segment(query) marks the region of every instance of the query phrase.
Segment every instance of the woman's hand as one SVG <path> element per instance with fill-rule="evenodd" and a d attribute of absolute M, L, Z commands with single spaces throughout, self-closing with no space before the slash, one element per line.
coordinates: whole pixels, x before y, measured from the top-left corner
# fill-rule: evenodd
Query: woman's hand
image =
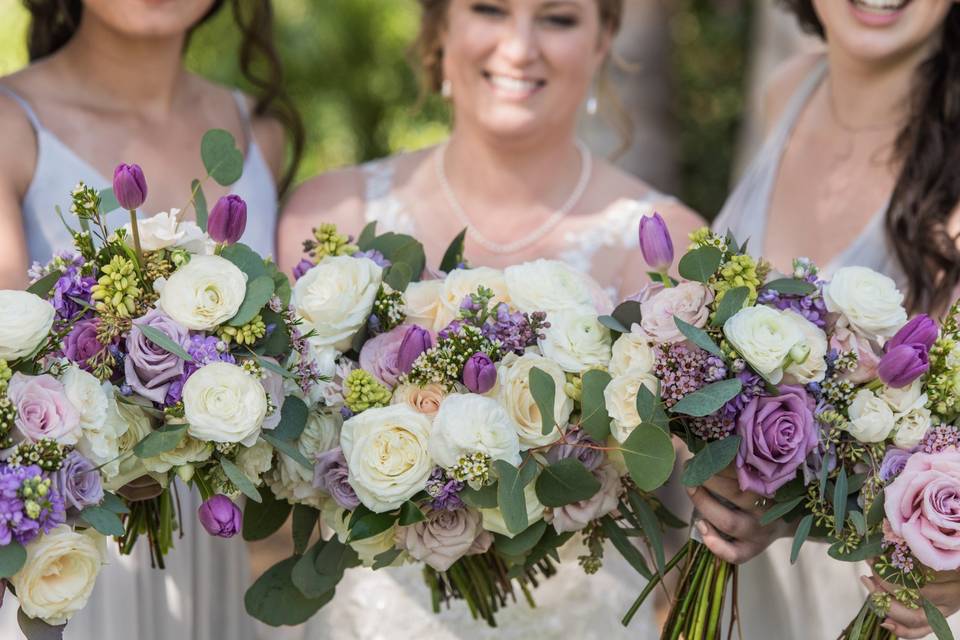
<path fill-rule="evenodd" d="M 768 501 L 757 494 L 741 490 L 733 468 L 728 467 L 699 487 L 686 489 L 700 517 L 696 524 L 705 545 L 718 557 L 733 564 L 742 564 L 763 552 L 774 540 L 789 534 L 789 526 L 781 520 L 768 526 L 761 526 L 759 520 L 766 509 Z M 723 501 L 736 506 L 731 507 Z"/>
<path fill-rule="evenodd" d="M 893 598 L 887 617 L 881 625 L 903 640 L 919 639 L 931 634 L 932 630 L 927 621 L 926 614 L 922 608 L 910 609 Z M 960 573 L 952 571 L 950 572 L 938 572 L 933 580 L 921 589 L 921 593 L 936 606 L 946 617 L 960 610 Z M 871 593 L 885 591 L 892 594 L 899 588 L 876 575 L 870 577 L 864 576 L 860 579 Z"/>
<path fill-rule="evenodd" d="M 152 499 L 160 495 L 164 488 L 152 477 L 146 475 L 138 478 L 126 484 L 117 491 L 121 496 L 132 502 L 144 501 Z"/>

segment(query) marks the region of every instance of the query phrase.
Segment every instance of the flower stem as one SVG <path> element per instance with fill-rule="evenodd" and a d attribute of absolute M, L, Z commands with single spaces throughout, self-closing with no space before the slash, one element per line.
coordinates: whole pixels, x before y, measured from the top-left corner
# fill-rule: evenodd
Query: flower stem
<path fill-rule="evenodd" d="M 143 267 L 144 263 L 143 254 L 141 246 L 140 239 L 137 216 L 135 210 L 129 210 L 131 223 L 131 227 L 135 250 L 139 267 Z"/>

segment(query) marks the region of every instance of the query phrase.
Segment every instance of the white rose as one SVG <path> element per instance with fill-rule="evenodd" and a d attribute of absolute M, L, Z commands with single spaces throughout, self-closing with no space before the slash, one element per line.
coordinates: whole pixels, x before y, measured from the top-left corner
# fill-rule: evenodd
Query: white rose
<path fill-rule="evenodd" d="M 885 400 L 895 414 L 904 414 L 914 409 L 923 407 L 927 404 L 928 397 L 923 391 L 923 385 L 922 380 L 918 379 L 909 385 L 899 389 L 884 386 L 878 395 Z"/>
<path fill-rule="evenodd" d="M 105 388 L 96 377 L 74 365 L 70 365 L 61 378 L 67 398 L 80 414 L 80 425 L 83 432 L 100 430 L 105 422 L 108 408 L 108 401 Z"/>
<path fill-rule="evenodd" d="M 612 376 L 622 375 L 628 371 L 633 370 L 646 373 L 652 371 L 654 366 L 654 353 L 643 333 L 637 330 L 640 326 L 635 324 L 630 333 L 622 334 L 612 346 L 612 355 L 609 366 L 609 371 Z"/>
<path fill-rule="evenodd" d="M 494 460 L 504 460 L 514 465 L 520 464 L 520 446 L 517 433 L 517 427 L 501 404 L 488 397 L 472 394 L 451 394 L 444 399 L 434 420 L 429 445 L 431 455 L 435 463 L 447 469 L 454 467 L 462 456 L 480 452 Z"/>
<path fill-rule="evenodd" d="M 165 473 L 171 469 L 192 463 L 201 462 L 209 459 L 214 450 L 214 445 L 191 437 L 186 434 L 174 449 L 165 452 L 153 457 L 143 459 L 143 465 L 149 471 L 157 473 Z"/>
<path fill-rule="evenodd" d="M 114 393 L 114 389 L 110 383 L 103 383 L 102 388 L 105 402 L 104 419 L 97 428 L 93 425 L 83 428 L 81 437 L 76 446 L 79 451 L 96 465 L 100 467 L 100 471 L 105 479 L 111 478 L 119 473 L 120 464 L 119 457 L 119 438 L 126 433 L 129 428 L 127 421 L 120 415 Z"/>
<path fill-rule="evenodd" d="M 502 513 L 499 507 L 479 509 L 482 519 L 482 526 L 485 530 L 512 538 L 517 534 L 511 533 L 507 527 Z M 528 526 L 533 524 L 542 519 L 544 515 L 545 508 L 536 495 L 535 486 L 535 479 L 525 486 L 524 491 L 528 522 Z"/>
<path fill-rule="evenodd" d="M 803 344 L 804 336 L 797 324 L 784 312 L 764 306 L 746 307 L 739 311 L 724 323 L 723 333 L 731 344 L 755 370 L 774 384 L 780 383 L 783 375 L 783 366 L 790 352 L 795 346 Z"/>
<path fill-rule="evenodd" d="M 341 432 L 340 443 L 349 468 L 348 480 L 362 503 L 374 512 L 382 513 L 394 509 L 423 489 L 434 465 L 429 454 L 430 419 L 404 404 L 369 409 L 345 421 Z"/>
<path fill-rule="evenodd" d="M 145 251 L 154 251 L 171 247 L 181 248 L 193 254 L 212 254 L 215 244 L 194 221 L 179 221 L 180 210 L 174 207 L 168 212 L 160 212 L 148 218 L 138 219 L 138 228 L 141 247 Z M 123 226 L 126 232 L 125 239 L 128 245 L 133 246 L 133 241 L 131 224 L 127 223 Z"/>
<path fill-rule="evenodd" d="M 315 347 L 333 347 L 340 351 L 345 351 L 349 348 L 354 334 L 367 322 L 382 281 L 382 268 L 370 259 L 344 256 L 327 256 L 299 279 L 293 288 L 293 303 L 297 312 L 304 321 L 304 332 L 313 330 L 315 334 L 310 340 Z"/>
<path fill-rule="evenodd" d="M 824 302 L 828 311 L 841 313 L 847 318 L 851 326 L 864 335 L 889 338 L 907 322 L 907 316 L 903 304 L 903 294 L 898 290 L 894 280 L 869 268 L 857 266 L 838 268 L 829 283 L 823 287 Z"/>
<path fill-rule="evenodd" d="M 894 446 L 908 450 L 918 446 L 932 424 L 931 413 L 926 407 L 921 406 L 912 409 L 898 417 L 893 439 Z"/>
<path fill-rule="evenodd" d="M 679 318 L 687 323 L 699 328 L 705 327 L 710 315 L 709 305 L 714 299 L 713 291 L 708 287 L 698 282 L 682 282 L 676 286 L 665 288 L 660 285 L 654 285 L 646 290 L 654 295 L 648 295 L 641 303 L 642 318 L 640 326 L 652 340 L 658 343 L 677 343 L 687 339 L 676 325 L 675 318 Z"/>
<path fill-rule="evenodd" d="M 611 356 L 611 338 L 609 330 L 599 322 L 596 314 L 592 309 L 581 308 L 548 314 L 549 328 L 545 330 L 544 339 L 539 341 L 539 346 L 545 357 L 556 362 L 566 371 L 573 373 L 580 373 L 592 367 L 607 366 Z"/>
<path fill-rule="evenodd" d="M 532 368 L 537 367 L 552 377 L 555 385 L 554 418 L 561 427 L 566 426 L 575 405 L 564 391 L 566 380 L 564 372 L 555 362 L 531 352 L 521 356 L 511 353 L 501 360 L 498 367 L 498 384 L 496 389 L 497 399 L 515 425 L 522 450 L 546 445 L 557 441 L 561 434 L 556 428 L 546 435 L 542 435 L 542 424 L 540 411 L 529 388 L 529 375 Z"/>
<path fill-rule="evenodd" d="M 209 330 L 225 322 L 234 316 L 243 302 L 246 294 L 247 275 L 231 262 L 219 256 L 197 255 L 174 272 L 160 290 L 159 305 L 161 309 L 182 326 L 192 330 Z"/>
<path fill-rule="evenodd" d="M 521 311 L 529 313 L 538 311 L 551 312 L 573 309 L 581 307 L 593 308 L 593 289 L 589 277 L 574 269 L 566 263 L 555 260 L 538 259 L 533 261 L 507 267 L 504 272 L 504 279 L 511 305 Z"/>
<path fill-rule="evenodd" d="M 785 317 L 795 325 L 803 336 L 802 345 L 808 352 L 806 358 L 801 362 L 791 362 L 784 371 L 783 381 L 789 384 L 799 384 L 803 385 L 813 382 L 820 382 L 824 379 L 827 368 L 826 356 L 828 349 L 828 341 L 824 331 L 798 313 L 789 309 L 784 311 Z"/>
<path fill-rule="evenodd" d="M 98 433 L 99 439 L 95 440 L 105 451 L 111 444 L 115 446 L 116 455 L 102 468 L 101 472 L 108 481 L 104 485 L 105 489 L 113 491 L 133 480 L 145 475 L 150 475 L 159 480 L 164 476 L 147 472 L 143 459 L 133 454 L 133 448 L 154 430 L 152 421 L 141 407 L 124 401 L 116 401 L 111 397 L 104 429 Z M 89 456 L 83 440 L 90 442 L 88 433 L 85 437 L 78 445 L 80 451 L 99 464 L 103 464 L 98 458 Z"/>
<path fill-rule="evenodd" d="M 848 413 L 850 420 L 846 428 L 857 440 L 867 443 L 875 443 L 884 441 L 890 434 L 895 425 L 895 416 L 887 403 L 873 392 L 867 389 L 861 389 L 855 396 L 849 408 Z"/>
<path fill-rule="evenodd" d="M 266 480 L 272 491 L 278 498 L 295 503 L 300 503 L 320 509 L 324 503 L 324 494 L 313 486 L 314 475 L 313 470 L 306 467 L 284 454 L 279 452 L 276 465 Z M 339 414 L 329 414 L 312 411 L 308 416 L 306 426 L 297 441 L 297 449 L 309 460 L 315 460 L 318 454 L 329 450 L 338 445 L 342 420 Z"/>
<path fill-rule="evenodd" d="M 623 443 L 641 422 L 636 405 L 636 400 L 640 387 L 644 386 L 656 396 L 658 392 L 658 381 L 652 374 L 638 370 L 631 370 L 625 374 L 614 377 L 604 390 L 605 407 L 612 420 L 611 427 L 611 433 L 616 440 Z"/>
<path fill-rule="evenodd" d="M 273 454 L 273 447 L 268 443 L 261 439 L 256 442 L 252 447 L 241 447 L 236 457 L 236 464 L 244 475 L 248 478 L 257 486 L 262 485 L 262 480 L 261 476 L 267 472 L 272 468 Z"/>
<path fill-rule="evenodd" d="M 410 283 L 404 293 L 404 313 L 406 317 L 406 321 L 437 332 L 445 326 L 439 324 L 438 319 L 440 311 L 440 303 L 443 287 L 443 280 L 429 280 Z"/>
<path fill-rule="evenodd" d="M 189 377 L 183 388 L 184 418 L 189 425 L 188 433 L 199 440 L 223 443 L 241 443 L 245 446 L 252 446 L 258 437 L 267 411 L 266 393 L 259 381 L 238 366 L 224 362 L 213 362 L 199 369 Z"/>
<path fill-rule="evenodd" d="M 49 302 L 32 293 L 14 290 L 0 290 L 0 359 L 10 361 L 30 355 L 37 349 L 46 338 L 52 326 L 56 310 Z"/>
<path fill-rule="evenodd" d="M 21 609 L 29 617 L 38 618 L 51 625 L 65 624 L 74 614 L 83 609 L 92 592 L 102 566 L 106 561 L 106 544 L 104 536 L 91 529 L 81 532 L 75 532 L 67 525 L 59 525 L 47 533 L 39 536 L 26 547 L 27 557 L 23 567 L 9 580 L 15 589 Z"/>
<path fill-rule="evenodd" d="M 482 286 L 493 291 L 492 303 L 510 302 L 503 271 L 487 267 L 479 267 L 472 269 L 456 269 L 450 272 L 443 282 L 439 298 L 440 302 L 436 322 L 441 329 L 458 317 L 461 304 L 466 297 L 477 292 L 478 288 Z"/>

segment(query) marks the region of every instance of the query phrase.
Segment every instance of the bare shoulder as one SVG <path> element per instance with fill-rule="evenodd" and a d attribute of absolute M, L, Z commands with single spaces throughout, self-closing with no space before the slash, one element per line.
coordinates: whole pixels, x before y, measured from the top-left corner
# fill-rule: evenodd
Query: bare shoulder
<path fill-rule="evenodd" d="M 823 54 L 819 52 L 799 54 L 788 59 L 773 71 L 764 88 L 763 111 L 764 127 L 767 132 L 779 120 L 791 98 L 797 90 L 800 85 L 823 59 Z"/>

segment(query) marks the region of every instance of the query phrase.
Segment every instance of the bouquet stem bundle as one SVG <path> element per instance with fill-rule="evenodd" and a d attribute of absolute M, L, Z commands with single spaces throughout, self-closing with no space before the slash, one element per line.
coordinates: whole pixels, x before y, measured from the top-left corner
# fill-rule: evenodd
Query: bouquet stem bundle
<path fill-rule="evenodd" d="M 896 640 L 896 635 L 880 626 L 884 619 L 877 615 L 868 599 L 861 608 L 858 615 L 843 631 L 837 640 Z"/>
<path fill-rule="evenodd" d="M 151 567 L 165 569 L 164 557 L 173 546 L 173 530 L 179 528 L 179 497 L 174 504 L 174 498 L 171 491 L 165 491 L 158 496 L 147 500 L 136 501 L 129 504 L 130 513 L 126 516 L 125 533 L 118 540 L 122 554 L 130 555 L 140 535 L 147 535 L 151 557 Z"/>
<path fill-rule="evenodd" d="M 677 592 L 681 595 L 674 601 L 660 640 L 721 640 L 721 622 L 724 602 L 732 583 L 734 601 L 728 636 L 730 636 L 737 617 L 736 594 L 736 581 L 737 567 L 717 557 L 702 543 L 690 539 L 685 552 L 688 558 Z"/>

